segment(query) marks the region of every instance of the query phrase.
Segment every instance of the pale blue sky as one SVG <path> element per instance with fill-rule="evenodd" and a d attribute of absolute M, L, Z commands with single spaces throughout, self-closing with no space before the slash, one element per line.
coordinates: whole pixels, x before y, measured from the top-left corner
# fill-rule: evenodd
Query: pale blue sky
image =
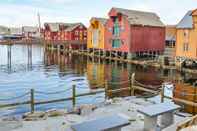
<path fill-rule="evenodd" d="M 35 26 L 38 22 L 37 17 L 37 12 L 39 12 L 41 16 L 41 23 L 48 22 L 82 22 L 88 26 L 89 20 L 92 16 L 103 17 L 107 17 L 108 11 L 113 7 L 117 7 L 130 9 L 135 10 L 149 11 L 157 13 L 161 19 L 165 24 L 175 24 L 180 21 L 180 20 L 188 10 L 191 10 L 197 8 L 197 0 L 0 0 L 0 25 L 13 26 L 31 25 Z"/>

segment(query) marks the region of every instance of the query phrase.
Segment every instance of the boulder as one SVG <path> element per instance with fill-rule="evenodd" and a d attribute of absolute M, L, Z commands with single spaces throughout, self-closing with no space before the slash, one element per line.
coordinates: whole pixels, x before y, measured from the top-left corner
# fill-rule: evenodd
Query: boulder
<path fill-rule="evenodd" d="M 61 116 L 65 115 L 67 112 L 67 110 L 62 110 L 53 109 L 49 110 L 46 112 L 48 117 L 52 117 Z"/>
<path fill-rule="evenodd" d="M 47 114 L 46 113 L 42 111 L 37 111 L 39 112 L 35 112 L 33 113 L 29 112 L 23 115 L 23 119 L 26 121 L 33 121 L 42 120 L 46 120 L 47 116 Z"/>

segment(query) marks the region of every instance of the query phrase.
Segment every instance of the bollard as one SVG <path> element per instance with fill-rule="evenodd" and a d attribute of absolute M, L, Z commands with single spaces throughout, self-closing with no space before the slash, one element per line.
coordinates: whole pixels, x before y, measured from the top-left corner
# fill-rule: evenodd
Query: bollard
<path fill-rule="evenodd" d="M 105 99 L 109 98 L 108 97 L 108 83 L 109 82 L 105 81 Z"/>
<path fill-rule="evenodd" d="M 75 107 L 76 103 L 76 85 L 73 85 L 72 90 L 72 101 L 73 109 Z"/>
<path fill-rule="evenodd" d="M 31 103 L 31 113 L 34 113 L 34 89 L 31 89 L 30 93 L 31 91 L 31 98 L 30 103 L 31 101 L 30 105 Z"/>

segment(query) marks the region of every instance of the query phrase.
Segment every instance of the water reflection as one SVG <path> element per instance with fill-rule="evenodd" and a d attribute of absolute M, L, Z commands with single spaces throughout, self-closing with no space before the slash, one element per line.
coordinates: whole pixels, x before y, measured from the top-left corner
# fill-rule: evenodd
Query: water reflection
<path fill-rule="evenodd" d="M 164 81 L 174 81 L 178 79 L 184 80 L 189 77 L 195 77 L 189 75 L 180 73 L 174 70 L 164 70 L 134 65 L 118 62 L 105 61 L 100 59 L 86 57 L 86 56 L 71 55 L 71 54 L 54 51 L 44 51 L 41 45 L 15 45 L 11 47 L 10 61 L 7 54 L 9 47 L 0 45 L 0 99 L 4 98 L 8 98 L 12 96 L 18 96 L 28 91 L 32 88 L 38 91 L 46 92 L 63 90 L 68 89 L 73 86 L 72 85 L 74 82 L 77 86 L 77 93 L 81 93 L 86 92 L 92 89 L 100 88 L 104 88 L 105 81 L 108 81 L 109 87 L 113 89 L 120 88 L 128 87 L 129 83 L 128 79 L 132 73 L 136 73 L 136 80 L 146 85 L 160 85 Z M 62 102 L 58 103 L 36 106 L 36 109 L 43 110 L 53 108 L 65 108 L 71 106 L 71 102 Z M 46 100 L 59 98 L 71 96 L 71 92 L 64 93 L 55 95 L 36 95 L 36 100 Z M 86 103 L 90 103 L 101 102 L 104 98 L 104 94 L 100 94 L 103 95 L 98 99 L 94 99 L 99 96 L 93 96 L 81 98 L 80 97 L 77 101 L 78 104 Z M 13 109 L 12 108 L 7 112 L 0 110 L 0 113 L 5 115 L 10 113 L 15 114 L 19 114 L 30 110 L 28 106 L 21 106 Z M 125 91 L 112 94 L 110 96 L 126 96 L 130 95 L 130 90 L 123 90 Z M 28 98 L 24 98 L 21 100 L 16 101 L 21 101 Z M 0 101 L 0 104 L 4 103 Z M 9 65 L 9 68 L 6 67 Z"/>

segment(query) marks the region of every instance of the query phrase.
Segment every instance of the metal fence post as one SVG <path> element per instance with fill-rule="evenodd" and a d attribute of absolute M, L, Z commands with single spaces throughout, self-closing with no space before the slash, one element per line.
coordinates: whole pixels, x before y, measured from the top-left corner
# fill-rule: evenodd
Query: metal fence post
<path fill-rule="evenodd" d="M 34 100 L 34 89 L 31 89 L 30 94 L 31 92 L 31 97 L 30 101 L 31 107 L 31 113 L 34 113 L 34 108 L 35 110 L 34 105 L 35 101 Z"/>
<path fill-rule="evenodd" d="M 74 108 L 76 104 L 76 85 L 73 85 L 72 90 L 72 102 Z"/>

